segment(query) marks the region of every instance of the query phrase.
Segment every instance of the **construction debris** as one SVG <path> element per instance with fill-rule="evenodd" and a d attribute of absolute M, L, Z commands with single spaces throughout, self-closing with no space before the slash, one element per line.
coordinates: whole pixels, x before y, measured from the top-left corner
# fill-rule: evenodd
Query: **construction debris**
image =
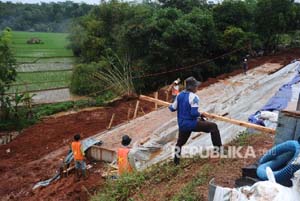
<path fill-rule="evenodd" d="M 261 181 L 256 183 L 250 187 L 248 186 L 237 189 L 224 188 L 216 186 L 215 193 L 213 200 L 208 201 L 261 201 L 259 200 L 268 201 L 298 201 L 300 197 L 300 170 L 295 173 L 293 181 L 293 186 L 289 188 L 276 183 L 272 170 L 269 168 L 267 169 L 268 175 L 268 181 Z"/>
<path fill-rule="evenodd" d="M 52 182 L 58 180 L 61 176 L 60 169 L 53 177 L 47 180 L 39 182 L 38 183 L 34 185 L 33 190 L 37 189 L 38 188 L 43 186 L 47 186 Z M 92 138 L 89 138 L 82 141 L 82 143 L 83 151 L 86 152 L 89 148 L 95 144 L 101 142 Z M 65 166 L 70 165 L 73 160 L 73 155 L 72 151 L 69 151 L 68 155 L 65 158 L 63 162 L 63 166 Z M 63 174 L 68 174 L 68 173 L 72 168 L 65 170 L 64 170 Z"/>

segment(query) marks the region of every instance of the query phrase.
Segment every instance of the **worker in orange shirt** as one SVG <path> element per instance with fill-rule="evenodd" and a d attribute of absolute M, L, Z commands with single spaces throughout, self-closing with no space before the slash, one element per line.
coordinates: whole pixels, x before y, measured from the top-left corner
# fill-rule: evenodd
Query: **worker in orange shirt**
<path fill-rule="evenodd" d="M 74 140 L 76 140 L 72 142 L 71 147 L 73 153 L 75 164 L 75 169 L 77 181 L 81 180 L 80 179 L 80 170 L 85 180 L 87 178 L 86 169 L 85 154 L 81 143 L 80 140 L 81 137 L 80 134 L 76 134 L 74 137 Z"/>
<path fill-rule="evenodd" d="M 122 140 L 121 143 L 123 147 L 119 148 L 117 152 L 118 171 L 119 175 L 121 175 L 125 173 L 130 173 L 134 170 L 136 169 L 135 164 L 135 160 L 132 153 L 131 152 L 129 146 L 131 142 L 131 138 L 127 135 L 123 135 L 125 136 L 122 136 Z"/>
<path fill-rule="evenodd" d="M 179 86 L 180 80 L 179 78 L 173 82 L 168 89 L 168 91 L 172 91 L 172 101 L 173 103 L 179 93 Z"/>

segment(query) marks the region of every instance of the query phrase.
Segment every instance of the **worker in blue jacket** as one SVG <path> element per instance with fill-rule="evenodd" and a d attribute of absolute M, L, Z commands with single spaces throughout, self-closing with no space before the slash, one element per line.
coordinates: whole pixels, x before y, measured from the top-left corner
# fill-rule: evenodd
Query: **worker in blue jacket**
<path fill-rule="evenodd" d="M 199 105 L 199 101 L 200 101 L 199 97 L 195 94 L 200 83 L 194 77 L 190 77 L 185 80 L 186 84 L 186 89 L 179 94 L 176 98 L 174 102 L 168 108 L 173 112 L 177 111 L 178 124 L 179 128 L 179 135 L 175 149 L 175 153 L 174 162 L 177 166 L 180 162 L 181 148 L 186 143 L 190 136 L 192 132 L 204 132 L 211 133 L 211 139 L 214 147 L 219 149 L 222 145 L 221 139 L 218 127 L 216 123 L 211 122 L 204 120 L 203 116 L 198 112 Z"/>

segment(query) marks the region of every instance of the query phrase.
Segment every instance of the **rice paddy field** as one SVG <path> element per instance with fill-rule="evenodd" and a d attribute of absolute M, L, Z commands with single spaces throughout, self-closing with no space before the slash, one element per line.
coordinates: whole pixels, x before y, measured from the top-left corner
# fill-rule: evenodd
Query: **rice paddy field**
<path fill-rule="evenodd" d="M 68 41 L 68 34 L 62 33 L 53 33 L 31 32 L 21 32 L 13 31 L 13 49 L 16 56 L 18 62 L 34 62 L 36 59 L 40 58 L 63 57 L 73 57 L 71 49 L 67 49 Z M 27 44 L 27 41 L 32 38 L 37 38 L 41 40 L 43 44 Z"/>
<path fill-rule="evenodd" d="M 71 50 L 67 48 L 69 42 L 68 39 L 68 34 L 64 33 L 53 33 L 31 32 L 25 32 L 13 31 L 13 46 L 12 48 L 17 61 L 17 71 L 18 73 L 16 82 L 10 87 L 9 93 L 31 91 L 47 90 L 57 88 L 68 87 L 70 83 L 74 60 L 73 54 Z M 33 38 L 41 39 L 41 44 L 27 44 L 27 41 Z"/>

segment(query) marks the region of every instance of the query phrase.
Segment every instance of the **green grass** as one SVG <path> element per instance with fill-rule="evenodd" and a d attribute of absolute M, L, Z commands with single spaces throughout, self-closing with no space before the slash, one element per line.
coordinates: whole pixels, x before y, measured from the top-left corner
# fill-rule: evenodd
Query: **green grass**
<path fill-rule="evenodd" d="M 196 157 L 195 158 L 182 160 L 181 166 L 176 166 L 171 162 L 163 164 L 158 164 L 151 167 L 143 171 L 137 171 L 127 175 L 123 175 L 116 180 L 107 180 L 107 181 L 103 188 L 99 189 L 100 191 L 95 195 L 91 199 L 91 201 L 100 201 L 104 200 L 109 201 L 116 201 L 135 200 L 130 196 L 136 194 L 142 198 L 146 196 L 139 193 L 140 189 L 146 186 L 157 185 L 163 182 L 167 183 L 176 177 L 184 173 L 184 168 L 191 165 L 192 163 L 196 163 L 204 160 Z M 192 184 L 189 184 L 184 191 L 184 193 L 180 192 L 178 193 L 177 197 L 184 197 L 187 191 L 191 192 L 193 189 L 193 194 L 197 185 L 201 184 L 207 180 L 207 172 L 206 170 L 210 168 L 204 168 L 204 173 L 199 173 L 196 178 L 192 180 Z"/>
<path fill-rule="evenodd" d="M 244 131 L 242 132 L 240 132 L 236 138 L 235 138 L 233 142 L 240 146 L 244 146 L 248 144 L 249 142 L 248 143 L 249 136 L 250 136 L 248 132 Z"/>
<path fill-rule="evenodd" d="M 209 178 L 209 171 L 214 168 L 209 164 L 205 164 L 201 172 L 197 172 L 199 173 L 188 183 L 181 189 L 177 195 L 172 198 L 172 201 L 180 201 L 184 200 L 188 201 L 201 200 L 205 200 L 201 196 L 197 191 L 196 187 L 204 184 L 208 182 Z"/>
<path fill-rule="evenodd" d="M 16 81 L 14 84 L 23 84 L 25 85 L 13 86 L 11 87 L 9 91 L 11 93 L 16 91 L 20 92 L 38 90 L 55 88 L 60 87 L 67 87 L 69 86 L 72 73 L 72 71 L 55 71 L 53 72 L 36 72 L 22 73 L 18 73 Z"/>
<path fill-rule="evenodd" d="M 66 48 L 68 44 L 67 38 L 68 34 L 62 33 L 53 33 L 31 32 L 22 32 L 14 31 L 12 35 L 13 35 L 13 50 L 18 62 L 33 62 L 35 58 L 40 58 L 63 57 L 72 57 L 73 55 L 71 50 Z M 42 40 L 43 44 L 27 44 L 27 40 L 35 37 Z"/>
<path fill-rule="evenodd" d="M 70 83 L 74 59 L 72 52 L 67 46 L 69 42 L 67 38 L 69 34 L 63 33 L 53 33 L 31 32 L 27 32 L 13 31 L 12 36 L 12 42 L 13 40 L 12 48 L 18 64 L 19 64 L 17 68 L 18 74 L 15 84 L 30 83 L 37 83 L 35 84 L 28 84 L 21 86 L 12 86 L 8 93 L 40 90 L 62 87 L 68 87 Z M 42 44 L 27 44 L 27 41 L 32 38 L 39 38 L 42 42 Z"/>

